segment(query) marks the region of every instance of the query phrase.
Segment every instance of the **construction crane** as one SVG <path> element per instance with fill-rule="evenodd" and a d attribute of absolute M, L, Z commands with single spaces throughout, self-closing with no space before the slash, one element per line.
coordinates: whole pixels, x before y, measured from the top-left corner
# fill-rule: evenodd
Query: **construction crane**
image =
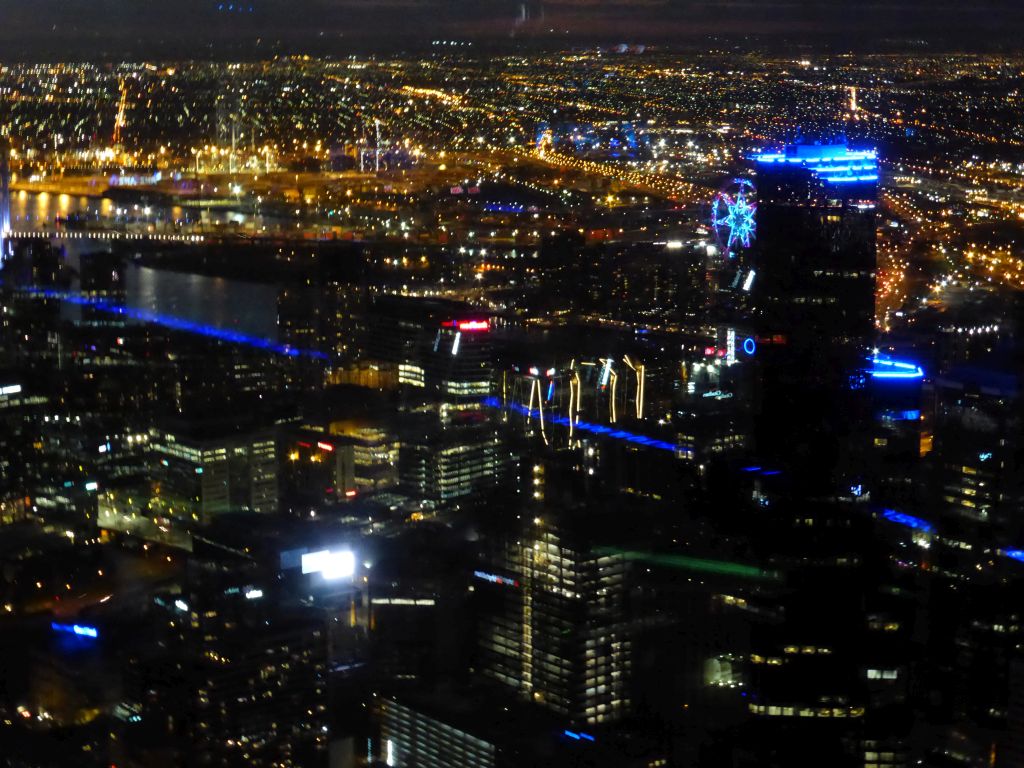
<path fill-rule="evenodd" d="M 127 94 L 126 80 L 121 77 L 120 84 L 120 97 L 118 109 L 115 121 L 112 140 L 113 146 L 119 146 L 121 139 L 121 131 L 125 123 L 125 117 Z"/>

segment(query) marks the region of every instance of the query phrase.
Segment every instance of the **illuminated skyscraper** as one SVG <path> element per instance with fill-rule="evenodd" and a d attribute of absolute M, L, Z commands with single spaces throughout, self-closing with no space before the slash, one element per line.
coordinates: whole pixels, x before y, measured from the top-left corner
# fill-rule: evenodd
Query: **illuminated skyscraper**
<path fill-rule="evenodd" d="M 161 642 L 142 647 L 126 660 L 124 704 L 138 714 L 142 723 L 160 723 L 147 740 L 160 744 L 168 755 L 180 750 L 181 761 L 167 764 L 205 766 L 251 766 L 263 768 L 316 768 L 326 765 L 329 734 L 327 707 L 327 630 L 323 615 L 310 608 L 283 608 L 262 590 L 246 585 L 246 576 L 236 573 L 229 577 L 209 564 L 180 595 L 155 598 L 155 608 L 163 620 Z"/>
<path fill-rule="evenodd" d="M 1023 529 L 1019 513 L 1024 486 L 1020 444 L 1021 426 L 1021 376 L 1010 366 L 959 366 L 939 377 L 936 383 L 934 478 L 931 488 L 937 524 L 944 542 L 950 543 L 938 553 L 944 565 L 972 577 L 991 560 L 994 551 L 1018 547 Z"/>
<path fill-rule="evenodd" d="M 760 450 L 772 458 L 807 469 L 807 476 L 825 482 L 843 469 L 843 456 L 857 447 L 852 433 L 863 398 L 858 397 L 858 372 L 863 369 L 873 333 L 876 250 L 875 211 L 879 173 L 875 150 L 853 150 L 845 144 L 803 144 L 790 145 L 781 153 L 757 155 L 757 239 L 751 270 L 743 286 L 750 289 L 762 371 Z"/>
<path fill-rule="evenodd" d="M 856 151 L 843 144 L 797 144 L 788 146 L 783 153 L 758 155 L 757 160 L 758 189 L 756 274 L 751 286 L 763 335 L 781 336 L 781 344 L 797 348 L 840 347 L 862 348 L 873 330 L 875 263 L 875 205 L 877 196 L 878 162 L 875 150 Z"/>
<path fill-rule="evenodd" d="M 207 524 L 215 515 L 235 511 L 270 513 L 277 511 L 278 494 L 276 444 L 272 431 L 237 431 L 204 427 L 194 423 L 184 423 L 171 429 L 153 430 L 151 437 L 155 457 L 159 462 L 158 472 L 161 482 L 161 506 L 167 506 L 167 516 Z"/>
<path fill-rule="evenodd" d="M 627 563 L 622 555 L 596 548 L 590 535 L 590 523 L 574 514 L 534 518 L 507 540 L 492 572 L 476 571 L 477 589 L 494 591 L 494 607 L 483 627 L 481 645 L 484 674 L 518 691 L 523 696 L 566 718 L 570 724 L 598 724 L 616 722 L 629 713 L 632 658 L 631 637 L 625 615 Z"/>

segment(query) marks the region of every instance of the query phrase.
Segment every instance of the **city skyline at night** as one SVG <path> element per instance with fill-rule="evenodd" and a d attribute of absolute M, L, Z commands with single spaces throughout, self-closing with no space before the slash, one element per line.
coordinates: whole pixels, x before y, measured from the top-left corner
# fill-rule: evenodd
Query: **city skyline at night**
<path fill-rule="evenodd" d="M 1024 11 L 1017 3 L 809 2 L 464 2 L 453 0 L 191 0 L 0 3 L 0 501 L 0 767 L 23 768 L 1018 768 L 1024 765 L 1024 119 Z"/>

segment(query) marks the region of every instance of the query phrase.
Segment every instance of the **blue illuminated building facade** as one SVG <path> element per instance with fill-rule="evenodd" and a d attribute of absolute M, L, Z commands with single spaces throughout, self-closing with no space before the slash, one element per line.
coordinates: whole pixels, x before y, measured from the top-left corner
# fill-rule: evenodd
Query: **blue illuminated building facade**
<path fill-rule="evenodd" d="M 803 468 L 808 479 L 828 484 L 831 489 L 846 486 L 848 468 L 856 463 L 853 455 L 867 440 L 853 434 L 871 419 L 861 383 L 874 333 L 876 248 L 875 213 L 878 179 L 878 158 L 874 149 L 853 149 L 845 143 L 803 143 L 788 145 L 783 151 L 755 155 L 757 193 L 757 240 L 751 252 L 751 323 L 757 330 L 762 385 L 760 401 L 759 447 L 764 457 Z M 918 370 L 880 362 L 873 365 L 872 376 L 914 376 Z"/>
<path fill-rule="evenodd" d="M 801 347 L 836 346 L 864 349 L 873 329 L 875 264 L 875 210 L 878 180 L 878 160 L 875 150 L 853 150 L 845 144 L 792 144 L 781 153 L 756 155 L 758 199 L 757 222 L 759 241 L 752 291 L 765 334 L 782 336 L 788 345 Z"/>
<path fill-rule="evenodd" d="M 870 492 L 873 501 L 901 508 L 915 503 L 920 480 L 920 461 L 922 452 L 930 443 L 930 411 L 926 406 L 925 382 L 926 372 L 922 366 L 913 361 L 896 359 L 884 354 L 874 354 L 867 362 L 863 383 L 871 402 L 872 414 L 872 442 Z"/>
<path fill-rule="evenodd" d="M 879 171 L 877 151 L 873 149 L 855 150 L 843 143 L 829 145 L 811 144 L 795 144 L 787 146 L 784 152 L 776 153 L 760 153 L 754 158 L 761 168 L 772 167 L 782 169 L 799 169 L 809 171 L 813 178 L 825 185 L 840 185 L 875 184 L 879 179 Z"/>
<path fill-rule="evenodd" d="M 877 380 L 898 380 L 919 381 L 924 378 L 924 369 L 915 363 L 890 359 L 876 355 L 870 359 L 870 365 L 867 371 L 868 375 Z"/>

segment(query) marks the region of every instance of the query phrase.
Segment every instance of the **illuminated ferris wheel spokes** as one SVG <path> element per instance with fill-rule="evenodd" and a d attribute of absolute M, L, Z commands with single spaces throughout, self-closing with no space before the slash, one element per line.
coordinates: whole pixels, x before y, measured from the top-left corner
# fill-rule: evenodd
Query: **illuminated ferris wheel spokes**
<path fill-rule="evenodd" d="M 723 249 L 731 253 L 740 248 L 749 248 L 755 235 L 756 225 L 756 202 L 752 201 L 754 190 L 753 183 L 746 179 L 734 179 L 716 195 L 712 204 L 711 222 L 719 242 Z"/>

